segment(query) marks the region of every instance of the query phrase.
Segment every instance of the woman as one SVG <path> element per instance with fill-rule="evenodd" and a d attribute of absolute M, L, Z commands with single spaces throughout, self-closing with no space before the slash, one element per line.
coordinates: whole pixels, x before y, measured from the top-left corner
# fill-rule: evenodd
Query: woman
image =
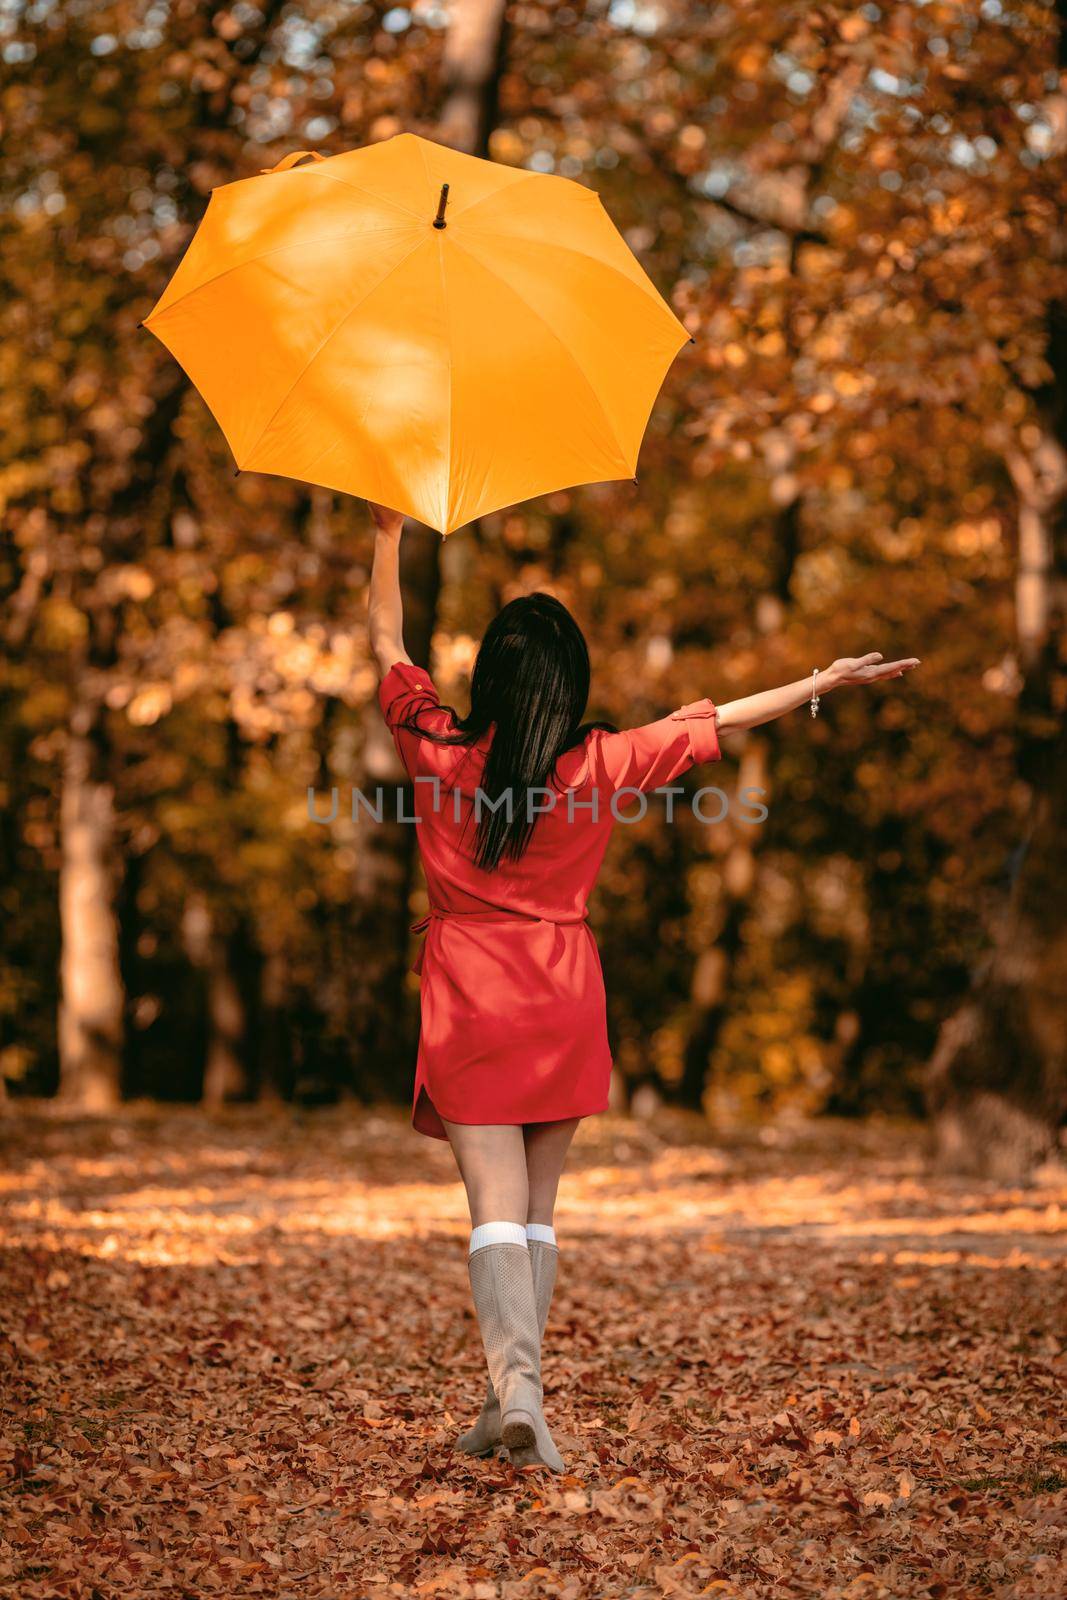
<path fill-rule="evenodd" d="M 895 678 L 919 664 L 914 658 L 884 664 L 879 654 L 839 661 L 808 679 L 717 707 L 706 698 L 650 725 L 624 732 L 581 723 L 589 688 L 589 657 L 582 633 L 563 605 L 546 595 L 530 595 L 506 605 L 487 630 L 474 667 L 470 715 L 462 720 L 440 705 L 429 675 L 404 650 L 399 572 L 400 514 L 371 505 L 377 531 L 370 591 L 370 643 L 382 676 L 379 701 L 415 790 L 415 811 L 431 910 L 423 922 L 421 1029 L 412 1118 L 416 1130 L 451 1142 L 472 1217 L 468 1267 L 489 1373 L 486 1399 L 475 1425 L 459 1441 L 459 1449 L 480 1456 L 504 1445 L 514 1464 L 564 1469 L 543 1415 L 540 1353 L 559 1257 L 552 1223 L 557 1185 L 579 1119 L 607 1109 L 610 1068 L 603 981 L 597 949 L 586 921 L 586 906 L 615 818 L 611 801 L 623 789 L 632 795 L 669 785 L 694 764 L 719 760 L 719 738 L 772 720 L 841 685 Z"/>

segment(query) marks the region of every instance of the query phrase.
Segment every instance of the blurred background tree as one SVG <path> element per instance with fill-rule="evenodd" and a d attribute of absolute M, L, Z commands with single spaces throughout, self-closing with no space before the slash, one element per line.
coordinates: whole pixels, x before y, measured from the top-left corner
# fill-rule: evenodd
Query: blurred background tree
<path fill-rule="evenodd" d="M 615 0 L 566 5 L 463 0 L 384 4 L 14 4 L 0 14 L 3 373 L 0 442 L 5 653 L 0 702 L 5 794 L 0 1063 L 9 1088 L 104 1110 L 121 1098 L 406 1096 L 417 1010 L 405 930 L 422 905 L 410 827 L 351 823 L 347 793 L 400 777 L 376 711 L 363 622 L 371 540 L 363 507 L 319 489 L 233 472 L 222 436 L 172 360 L 138 326 L 181 257 L 213 185 L 256 172 L 299 147 L 335 152 L 411 129 L 507 163 L 591 183 L 696 338 L 669 375 L 642 453 L 639 482 L 574 490 L 488 517 L 442 543 L 423 529 L 405 542 L 410 647 L 461 704 L 479 632 L 502 600 L 538 586 L 560 594 L 586 625 L 594 655 L 594 712 L 628 724 L 705 694 L 724 700 L 869 647 L 920 654 L 925 668 L 899 692 L 834 698 L 816 723 L 800 715 L 739 743 L 717 781 L 767 791 L 766 824 L 647 821 L 618 829 L 594 907 L 608 981 L 619 1093 L 640 1108 L 669 1098 L 715 1116 L 933 1111 L 945 1160 L 1021 1172 L 1054 1149 L 1067 1107 L 1063 827 L 1065 397 L 1064 264 L 1064 7 L 999 1 L 846 5 Z M 325 817 L 331 786 L 343 796 L 334 822 L 308 820 L 309 785 Z"/>

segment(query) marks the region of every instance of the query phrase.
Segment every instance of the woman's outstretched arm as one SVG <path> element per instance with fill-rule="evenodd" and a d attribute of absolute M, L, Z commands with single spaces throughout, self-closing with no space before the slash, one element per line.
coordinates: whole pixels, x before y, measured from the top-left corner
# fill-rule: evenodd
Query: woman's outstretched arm
<path fill-rule="evenodd" d="M 740 732 L 775 719 L 807 703 L 812 695 L 813 681 L 811 675 L 794 683 L 717 706 L 717 727 L 720 734 Z M 867 684 L 900 677 L 920 664 L 916 657 L 885 663 L 880 653 L 875 652 L 860 658 L 841 658 L 815 676 L 815 693 L 820 697 L 831 690 L 849 684 Z"/>
<path fill-rule="evenodd" d="M 404 518 L 401 514 L 368 501 L 376 531 L 369 597 L 369 632 L 370 646 L 383 678 L 397 662 L 410 664 L 411 660 L 404 647 L 403 634 L 403 612 L 399 573 L 399 551 Z"/>

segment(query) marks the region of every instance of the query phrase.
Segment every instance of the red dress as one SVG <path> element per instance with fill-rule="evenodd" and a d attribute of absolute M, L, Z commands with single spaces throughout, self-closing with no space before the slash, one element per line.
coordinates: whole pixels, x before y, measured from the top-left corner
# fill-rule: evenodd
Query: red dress
<path fill-rule="evenodd" d="M 586 920 L 586 906 L 614 824 L 612 798 L 621 816 L 635 814 L 641 803 L 635 793 L 671 783 L 694 764 L 720 759 L 715 708 L 710 700 L 698 701 L 646 726 L 617 733 L 594 732 L 556 763 L 554 807 L 538 817 L 525 855 L 484 872 L 472 860 L 473 803 L 492 733 L 473 746 L 439 745 L 418 731 L 449 732 L 455 728 L 424 669 L 398 662 L 385 676 L 378 691 L 381 707 L 414 790 L 414 811 L 431 910 L 415 931 L 425 930 L 425 945 L 414 970 L 421 972 L 421 1031 L 412 1110 L 413 1127 L 426 1135 L 446 1138 L 441 1120 L 470 1124 L 520 1124 L 580 1117 L 607 1109 L 611 1065 L 603 979 L 597 947 Z"/>

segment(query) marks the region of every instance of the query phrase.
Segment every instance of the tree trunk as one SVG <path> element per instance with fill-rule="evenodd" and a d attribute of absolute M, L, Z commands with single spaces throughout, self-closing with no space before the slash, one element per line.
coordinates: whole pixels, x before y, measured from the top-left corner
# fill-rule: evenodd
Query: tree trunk
<path fill-rule="evenodd" d="M 685 1046 L 683 1072 L 676 1096 L 682 1104 L 697 1109 L 704 1108 L 710 1066 L 730 1008 L 745 919 L 756 891 L 763 827 L 730 820 L 731 842 L 723 862 L 721 907 L 715 936 L 696 957 L 691 983 L 691 1019 Z M 765 447 L 775 513 L 767 588 L 755 599 L 754 620 L 772 658 L 778 656 L 774 646 L 786 629 L 792 579 L 800 547 L 803 506 L 793 444 L 782 431 L 767 435 Z M 773 754 L 766 734 L 756 729 L 745 734 L 740 749 L 739 793 L 755 791 L 764 801 L 772 788 Z M 787 317 L 786 332 L 794 357 L 798 353 Z M 791 265 L 796 272 L 799 245 L 794 241 Z"/>
<path fill-rule="evenodd" d="M 402 1020 L 408 946 L 408 909 L 416 861 L 414 826 L 390 819 L 388 808 L 382 825 L 364 823 L 354 884 L 356 946 L 360 954 L 351 976 L 349 1028 L 357 1056 L 360 1089 L 367 1095 L 396 1093 L 409 1053 Z M 471 154 L 485 157 L 497 112 L 498 90 L 505 48 L 505 0 L 453 0 L 443 56 L 443 100 L 436 134 L 442 142 Z M 428 665 L 440 584 L 440 536 L 432 530 L 418 526 L 406 529 L 400 552 L 406 648 L 416 662 Z M 370 705 L 364 721 L 365 775 L 369 795 L 379 783 L 389 792 L 405 779 L 375 703 Z"/>
<path fill-rule="evenodd" d="M 119 867 L 112 786 L 107 772 L 107 745 L 100 706 L 78 699 L 72 713 L 66 745 L 60 813 L 61 855 L 59 892 L 62 941 L 59 1023 L 60 1098 L 86 1113 L 114 1110 L 121 1096 L 124 1002 L 116 908 Z"/>
<path fill-rule="evenodd" d="M 1024 682 L 1019 702 L 1017 770 L 1032 791 L 1027 836 L 1015 854 L 1011 885 L 993 921 L 990 950 L 978 967 L 968 999 L 944 1027 L 929 1069 L 928 1094 L 939 1161 L 948 1168 L 1019 1180 L 1056 1150 L 1067 1113 L 1067 846 L 1063 820 L 1067 812 L 1067 730 L 1061 709 L 1059 649 L 1067 574 L 1067 308 L 1059 304 L 1050 315 L 1048 351 L 1053 380 L 1034 398 L 1040 424 L 1039 441 L 1028 455 L 1014 454 L 1009 463 L 1019 498 L 1019 547 L 1016 586 L 1017 647 Z"/>
<path fill-rule="evenodd" d="M 488 155 L 489 138 L 497 118 L 499 84 L 504 62 L 506 39 L 506 0 L 453 0 L 443 60 L 445 98 L 438 121 L 438 139 L 456 149 L 480 156 Z"/>
<path fill-rule="evenodd" d="M 994 944 L 976 976 L 971 996 L 944 1027 L 928 1075 L 939 1160 L 947 1167 L 1007 1181 L 1019 1181 L 1055 1153 L 1067 1113 L 1067 895 L 1067 835 L 1062 824 L 1067 811 L 1067 730 L 1062 725 L 1041 784 L 1035 786 L 1031 832 L 1005 906 L 994 930 Z"/>
<path fill-rule="evenodd" d="M 710 1066 L 729 1010 L 737 964 L 742 948 L 742 931 L 758 875 L 759 828 L 731 820 L 723 825 L 731 829 L 731 842 L 723 859 L 720 900 L 716 910 L 713 934 L 696 958 L 690 986 L 691 1018 L 684 1051 L 683 1071 L 676 1096 L 681 1104 L 698 1110 L 704 1107 Z M 757 733 L 748 733 L 740 750 L 737 793 L 758 789 L 765 798 L 769 787 L 769 754 L 767 740 Z"/>
<path fill-rule="evenodd" d="M 215 1109 L 224 1104 L 252 1098 L 254 1087 L 249 1061 L 249 1024 L 248 1009 L 242 986 L 248 952 L 246 930 L 239 927 L 215 940 L 208 976 L 208 1006 L 209 1040 L 205 1066 L 202 1099 L 207 1109 Z"/>
<path fill-rule="evenodd" d="M 226 931 L 218 927 L 210 905 L 204 896 L 195 892 L 187 901 L 182 922 L 183 944 L 192 963 L 203 976 L 207 1034 L 201 1099 L 206 1109 L 215 1110 L 228 1103 L 249 1098 L 253 1084 L 249 1067 L 249 1033 L 248 1012 L 242 980 L 247 952 L 245 930 L 239 925 Z"/>
<path fill-rule="evenodd" d="M 291 1032 L 291 998 L 288 963 L 283 950 L 272 950 L 261 961 L 259 977 L 259 1072 L 257 1086 L 257 1099 L 262 1103 L 277 1103 L 289 1101 L 293 1095 L 295 1076 Z"/>

